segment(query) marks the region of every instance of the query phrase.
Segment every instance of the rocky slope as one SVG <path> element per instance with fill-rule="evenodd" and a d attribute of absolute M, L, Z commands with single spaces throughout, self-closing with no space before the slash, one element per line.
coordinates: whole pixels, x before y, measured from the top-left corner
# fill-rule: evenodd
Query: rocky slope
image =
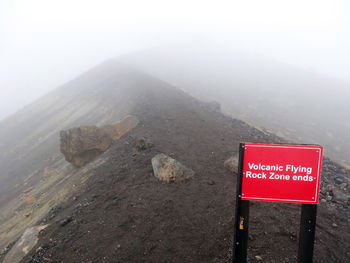
<path fill-rule="evenodd" d="M 237 153 L 239 141 L 280 143 L 285 141 L 274 135 L 256 129 L 241 121 L 225 116 L 212 104 L 200 102 L 178 89 L 162 81 L 112 61 L 108 61 L 64 86 L 5 121 L 1 125 L 0 134 L 9 138 L 6 143 L 2 142 L 1 164 L 2 174 L 1 180 L 8 186 L 19 184 L 10 196 L 7 190 L 1 189 L 0 248 L 6 248 L 0 257 L 0 261 L 5 257 L 14 241 L 19 238 L 26 228 L 35 225 L 49 225 L 39 233 L 39 241 L 21 262 L 226 262 L 230 259 L 233 239 L 234 205 L 236 174 L 229 171 L 224 167 L 225 160 Z M 315 262 L 346 262 L 350 260 L 349 206 L 336 193 L 348 194 L 350 172 L 325 157 L 323 164 L 322 201 L 319 206 L 315 252 Z M 295 262 L 300 211 L 300 205 L 252 202 L 250 228 L 249 257 L 253 263 L 258 255 L 266 262 Z M 136 116 L 140 122 L 136 127 L 116 141 L 105 151 L 83 167 L 77 168 L 64 160 L 64 156 L 59 153 L 59 131 L 83 125 L 101 126 L 115 123 L 130 114 Z M 175 183 L 162 182 L 154 176 L 151 159 L 161 152 L 177 160 L 195 173 L 190 179 Z M 30 197 L 35 197 L 34 202 L 29 205 L 26 201 Z M 17 150 L 18 145 L 22 145 L 22 151 Z"/>
<path fill-rule="evenodd" d="M 34 224 L 53 207 L 65 200 L 76 191 L 79 185 L 86 181 L 90 174 L 90 167 L 95 167 L 108 159 L 97 160 L 80 170 L 75 169 L 66 161 L 60 151 L 60 142 L 59 135 L 60 131 L 83 125 L 87 126 L 92 125 L 96 126 L 111 125 L 126 117 L 138 103 L 145 99 L 144 93 L 148 94 L 148 99 L 156 98 L 159 91 L 160 96 L 167 93 L 168 85 L 147 75 L 118 63 L 108 61 L 85 73 L 6 119 L 0 123 L 0 135 L 2 139 L 0 143 L 0 251 L 23 233 L 26 228 Z M 175 94 L 169 93 L 169 97 Z"/>

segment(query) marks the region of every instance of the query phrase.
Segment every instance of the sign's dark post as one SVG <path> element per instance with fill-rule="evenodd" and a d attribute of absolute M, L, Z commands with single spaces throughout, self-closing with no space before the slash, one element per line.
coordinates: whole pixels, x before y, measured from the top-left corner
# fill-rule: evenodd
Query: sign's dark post
<path fill-rule="evenodd" d="M 315 234 L 315 230 L 317 210 L 317 205 L 311 204 L 303 204 L 302 206 L 300 226 L 299 242 L 298 257 L 298 263 L 311 263 L 313 259 L 313 253 Z"/>
<path fill-rule="evenodd" d="M 239 153 L 238 175 L 237 180 L 236 200 L 235 223 L 235 236 L 233 252 L 233 263 L 247 263 L 247 252 L 248 236 L 249 214 L 249 200 L 242 200 L 242 187 L 243 169 L 244 149 L 245 147 L 243 143 L 240 144 Z"/>

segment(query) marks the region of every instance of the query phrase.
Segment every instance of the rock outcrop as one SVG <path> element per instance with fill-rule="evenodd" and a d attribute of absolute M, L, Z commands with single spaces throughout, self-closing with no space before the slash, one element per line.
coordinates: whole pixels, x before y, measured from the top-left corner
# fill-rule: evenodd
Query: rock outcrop
<path fill-rule="evenodd" d="M 235 156 L 232 156 L 224 162 L 224 167 L 230 171 L 230 172 L 237 173 L 238 171 L 238 163 L 239 159 L 238 155 L 233 155 Z"/>
<path fill-rule="evenodd" d="M 38 236 L 39 232 L 47 227 L 47 225 L 43 225 L 41 226 L 37 226 L 31 227 L 27 229 L 26 230 L 21 237 L 14 245 L 8 253 L 4 259 L 3 263 L 15 263 L 20 262 L 25 255 L 37 244 L 38 240 Z"/>
<path fill-rule="evenodd" d="M 183 180 L 192 178 L 194 175 L 194 171 L 181 164 L 181 163 L 174 159 L 166 155 L 161 153 L 162 154 L 158 154 L 152 158 L 152 164 L 155 177 L 162 181 L 168 182 L 169 183 L 174 182 L 178 182 L 183 181 Z"/>
<path fill-rule="evenodd" d="M 61 147 L 61 151 L 64 155 L 66 160 L 77 167 L 83 166 L 94 159 L 94 158 L 102 153 L 114 142 L 137 126 L 139 122 L 138 118 L 134 116 L 128 116 L 121 121 L 113 125 L 107 125 L 102 127 L 90 126 L 83 126 L 74 128 L 60 132 Z"/>

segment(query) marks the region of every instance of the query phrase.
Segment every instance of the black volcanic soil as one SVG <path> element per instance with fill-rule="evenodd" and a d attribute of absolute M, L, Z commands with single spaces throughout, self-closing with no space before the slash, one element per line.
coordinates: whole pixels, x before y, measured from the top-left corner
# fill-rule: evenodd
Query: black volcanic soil
<path fill-rule="evenodd" d="M 22 262 L 199 262 L 230 262 L 232 254 L 236 176 L 225 169 L 223 163 L 231 155 L 237 152 L 240 141 L 277 143 L 282 142 L 278 137 L 266 134 L 240 121 L 229 118 L 213 110 L 206 104 L 198 102 L 179 91 L 174 91 L 168 99 L 161 99 L 163 95 L 155 93 L 141 100 L 133 113 L 140 117 L 141 122 L 136 129 L 122 138 L 99 158 L 108 158 L 107 162 L 95 169 L 94 174 L 76 197 L 51 212 L 46 219 L 51 225 L 41 233 L 39 243 Z M 249 262 L 255 262 L 255 255 L 262 256 L 262 262 L 296 262 L 300 209 L 300 205 L 257 202 L 251 202 L 251 209 L 249 243 Z M 350 238 L 349 209 L 326 203 L 320 203 L 318 212 L 317 231 L 314 262 L 350 262 Z M 196 172 L 194 178 L 185 182 L 168 184 L 158 181 L 152 174 L 151 158 L 156 154 L 162 152 L 175 158 Z M 337 173 L 349 173 L 325 158 L 323 176 L 333 176 Z M 143 137 L 152 141 L 154 146 L 138 153 L 133 150 L 134 142 Z M 66 224 L 61 224 L 63 218 L 70 218 Z"/>

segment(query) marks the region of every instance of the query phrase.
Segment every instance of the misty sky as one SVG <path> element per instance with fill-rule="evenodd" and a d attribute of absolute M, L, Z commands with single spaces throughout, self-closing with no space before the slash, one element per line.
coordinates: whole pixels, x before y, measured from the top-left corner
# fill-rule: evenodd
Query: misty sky
<path fill-rule="evenodd" d="M 286 1 L 280 0 L 202 1 L 179 0 L 175 1 L 155 0 L 99 1 L 79 0 L 0 0 L 0 119 L 1 119 L 91 67 L 106 59 L 130 52 L 164 45 L 200 41 L 204 46 L 207 40 L 233 47 L 239 48 L 310 70 L 316 71 L 350 81 L 350 1 L 326 0 L 298 0 Z"/>

